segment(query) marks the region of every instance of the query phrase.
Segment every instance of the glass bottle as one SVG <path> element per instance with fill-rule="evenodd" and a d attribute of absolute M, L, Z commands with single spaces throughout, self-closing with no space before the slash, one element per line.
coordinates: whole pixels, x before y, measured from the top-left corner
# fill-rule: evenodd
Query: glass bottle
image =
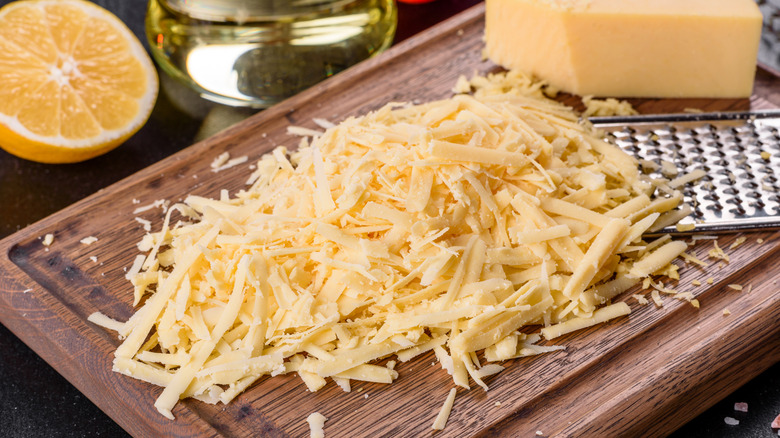
<path fill-rule="evenodd" d="M 146 31 L 153 56 L 164 71 L 188 85 L 209 100 L 234 106 L 267 107 L 303 90 L 326 78 L 382 51 L 392 43 L 397 23 L 397 15 L 394 0 L 149 0 L 146 22 Z"/>

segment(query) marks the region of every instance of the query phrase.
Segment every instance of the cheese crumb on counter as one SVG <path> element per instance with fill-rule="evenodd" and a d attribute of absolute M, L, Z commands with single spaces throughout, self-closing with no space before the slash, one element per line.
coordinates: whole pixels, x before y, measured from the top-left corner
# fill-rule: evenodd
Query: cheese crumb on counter
<path fill-rule="evenodd" d="M 738 402 L 734 404 L 734 410 L 738 412 L 748 413 L 748 404 L 743 402 Z"/>
<path fill-rule="evenodd" d="M 323 415 L 317 412 L 314 412 L 308 416 L 306 420 L 309 425 L 311 438 L 325 438 L 324 429 L 324 425 L 327 418 Z"/>
<path fill-rule="evenodd" d="M 603 140 L 568 107 L 546 98 L 541 84 L 519 73 L 509 72 L 469 80 L 473 93 L 424 104 L 392 103 L 362 117 L 351 117 L 322 131 L 292 126 L 288 132 L 300 136 L 298 149 L 279 146 L 259 160 L 246 188 L 231 195 L 225 189 L 214 199 L 192 195 L 166 209 L 160 230 L 146 235 L 127 277 L 132 283 L 134 306 L 143 303 L 118 332 L 125 339 L 115 352 L 114 371 L 165 387 L 154 405 L 161 414 L 172 419 L 171 408 L 184 397 L 226 404 L 263 376 L 296 373 L 311 392 L 321 389 L 331 380 L 348 392 L 351 381 L 390 384 L 398 378 L 397 370 L 376 363 L 393 356 L 404 362 L 432 350 L 441 368 L 451 374 L 456 386 L 489 388 L 484 379 L 505 369 L 494 362 L 537 354 L 559 352 L 564 346 L 536 345 L 541 341 L 630 314 L 631 309 L 619 295 L 657 274 L 680 278 L 672 261 L 689 247 L 667 236 L 648 242 L 642 236 L 666 213 L 678 207 L 683 196 L 679 190 L 660 191 L 631 156 Z M 650 295 L 661 306 L 658 289 Z M 536 333 L 517 332 L 532 325 Z M 476 355 L 484 350 L 485 363 Z"/>
<path fill-rule="evenodd" d="M 740 421 L 732 417 L 726 417 L 725 416 L 724 421 L 727 425 L 734 426 L 739 425 Z"/>

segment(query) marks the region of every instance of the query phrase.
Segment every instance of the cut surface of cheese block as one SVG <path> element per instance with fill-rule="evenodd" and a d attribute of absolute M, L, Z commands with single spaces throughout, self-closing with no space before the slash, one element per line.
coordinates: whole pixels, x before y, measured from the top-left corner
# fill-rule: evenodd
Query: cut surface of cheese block
<path fill-rule="evenodd" d="M 491 60 L 509 69 L 519 69 L 535 75 L 564 91 L 581 95 L 628 97 L 685 97 L 730 98 L 751 96 L 760 37 L 762 16 L 754 0 L 486 0 L 486 53 Z"/>

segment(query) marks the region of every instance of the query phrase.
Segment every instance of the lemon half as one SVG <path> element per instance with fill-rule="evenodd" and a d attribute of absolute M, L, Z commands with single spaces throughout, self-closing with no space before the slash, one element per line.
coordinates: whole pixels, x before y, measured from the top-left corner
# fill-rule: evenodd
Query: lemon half
<path fill-rule="evenodd" d="M 153 63 L 136 37 L 116 16 L 91 2 L 80 0 L 27 0 L 11 3 L 0 9 L 0 147 L 19 157 L 44 163 L 65 163 L 82 161 L 104 153 L 119 145 L 144 125 L 152 110 L 157 96 L 158 80 Z"/>

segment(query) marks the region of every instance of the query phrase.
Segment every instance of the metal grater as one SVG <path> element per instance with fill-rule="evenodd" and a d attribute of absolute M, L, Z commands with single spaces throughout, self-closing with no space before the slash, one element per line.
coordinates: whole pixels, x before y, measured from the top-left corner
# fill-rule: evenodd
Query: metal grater
<path fill-rule="evenodd" d="M 780 109 L 754 112 L 708 113 L 590 118 L 593 124 L 605 132 L 607 140 L 640 159 L 650 160 L 658 164 L 663 160 L 674 163 L 681 174 L 702 168 L 708 174 L 697 183 L 689 183 L 683 188 L 684 201 L 693 207 L 693 213 L 681 222 L 696 222 L 695 232 L 718 232 L 780 228 L 780 122 Z M 668 227 L 660 231 L 679 234 L 675 227 Z M 660 170 L 647 174 L 656 177 L 661 175 Z"/>

